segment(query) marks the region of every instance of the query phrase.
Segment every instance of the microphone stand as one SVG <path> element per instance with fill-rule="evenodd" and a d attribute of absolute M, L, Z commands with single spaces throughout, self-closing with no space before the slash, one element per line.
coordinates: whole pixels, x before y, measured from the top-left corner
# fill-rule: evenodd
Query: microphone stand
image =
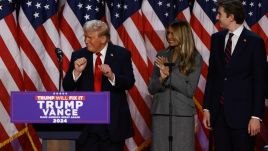
<path fill-rule="evenodd" d="M 57 124 L 49 125 L 51 124 L 33 124 L 34 127 L 38 134 L 38 136 L 42 138 L 43 139 L 42 146 L 42 150 L 47 151 L 47 146 L 50 146 L 48 145 L 54 142 L 52 141 L 57 141 L 57 143 L 62 144 L 57 138 L 55 140 L 55 137 L 58 137 L 58 136 L 58 135 L 62 135 L 62 136 L 59 136 L 59 137 L 64 137 L 63 136 L 60 131 L 59 133 L 58 131 L 63 128 L 63 125 Z M 62 65 L 63 55 L 62 51 L 58 48 L 57 49 L 56 47 L 55 52 L 57 56 L 57 59 L 59 67 L 58 72 L 59 70 L 59 87 L 58 92 L 62 91 L 61 90 L 62 76 L 63 78 Z M 57 147 L 59 146 L 58 144 Z M 65 135 L 67 134 L 63 134 Z M 56 135 L 55 134 L 56 132 Z"/>
<path fill-rule="evenodd" d="M 165 63 L 164 65 L 169 67 L 169 84 L 170 82 L 169 89 L 169 134 L 168 138 L 169 144 L 169 151 L 172 151 L 173 141 L 172 128 L 173 128 L 172 124 L 173 122 L 172 117 L 173 109 L 172 96 L 171 98 L 172 90 L 171 84 L 172 74 L 171 76 L 172 71 L 172 67 L 176 65 L 173 63 Z"/>
<path fill-rule="evenodd" d="M 58 89 L 59 93 L 61 91 L 61 87 L 62 83 L 61 85 L 62 81 L 63 73 L 62 72 L 63 68 L 62 70 L 62 57 L 60 58 L 58 58 L 59 70 L 59 91 Z"/>
<path fill-rule="evenodd" d="M 61 91 L 61 87 L 63 74 L 62 72 L 63 72 L 62 66 L 63 54 L 62 50 L 59 48 L 55 48 L 55 52 L 57 56 L 58 66 L 59 64 L 59 70 L 58 68 L 59 72 L 59 81 L 58 85 L 59 83 L 58 91 L 60 92 Z"/>

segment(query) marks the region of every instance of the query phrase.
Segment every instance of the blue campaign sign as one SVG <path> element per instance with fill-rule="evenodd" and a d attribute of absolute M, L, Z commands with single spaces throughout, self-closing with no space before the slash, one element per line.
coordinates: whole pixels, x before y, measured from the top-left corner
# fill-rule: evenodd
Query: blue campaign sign
<path fill-rule="evenodd" d="M 70 123 L 79 124 L 77 123 L 86 124 L 109 124 L 110 120 L 110 92 L 11 92 L 11 122 L 18 123 Z"/>

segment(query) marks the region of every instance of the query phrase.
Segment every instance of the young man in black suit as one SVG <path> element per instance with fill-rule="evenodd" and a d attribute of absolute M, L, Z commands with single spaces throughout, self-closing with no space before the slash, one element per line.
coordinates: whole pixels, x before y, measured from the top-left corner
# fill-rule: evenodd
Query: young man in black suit
<path fill-rule="evenodd" d="M 87 47 L 79 50 L 73 53 L 71 59 L 68 72 L 66 74 L 63 81 L 63 87 L 65 91 L 110 91 L 110 125 L 86 125 L 85 128 L 76 143 L 77 151 L 123 151 L 125 139 L 133 136 L 133 132 L 129 108 L 125 91 L 133 87 L 135 81 L 133 71 L 130 52 L 126 49 L 119 46 L 114 45 L 110 43 L 109 30 L 107 24 L 99 20 L 93 20 L 86 22 L 83 28 L 84 32 L 85 42 Z"/>
<path fill-rule="evenodd" d="M 216 151 L 254 151 L 255 137 L 260 131 L 260 124 L 264 115 L 265 85 L 265 66 L 266 60 L 265 45 L 263 39 L 256 34 L 248 30 L 242 25 L 245 17 L 244 15 L 243 6 L 239 0 L 218 0 L 218 11 L 217 18 L 222 28 L 226 29 L 226 30 L 213 34 L 211 38 L 211 49 L 207 81 L 205 91 L 203 108 L 204 112 L 203 123 L 206 128 L 212 129 L 215 142 L 215 147 Z"/>

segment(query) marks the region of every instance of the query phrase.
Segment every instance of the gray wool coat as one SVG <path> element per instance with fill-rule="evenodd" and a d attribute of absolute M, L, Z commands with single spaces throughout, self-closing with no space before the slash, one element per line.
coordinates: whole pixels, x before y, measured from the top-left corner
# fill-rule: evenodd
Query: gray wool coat
<path fill-rule="evenodd" d="M 194 114 L 196 114 L 196 111 L 194 103 L 193 98 L 199 79 L 201 71 L 202 61 L 201 54 L 197 53 L 195 59 L 195 66 L 193 70 L 189 75 L 185 75 L 180 72 L 178 66 L 179 60 L 176 61 L 175 65 L 172 69 L 171 75 L 162 83 L 159 81 L 160 73 L 158 66 L 154 66 L 152 75 L 149 84 L 148 88 L 149 92 L 153 95 L 153 101 L 151 111 L 153 118 L 152 150 L 153 151 L 163 151 L 168 150 L 168 125 L 169 105 L 170 93 L 169 91 L 171 86 L 171 95 L 173 107 L 173 111 L 172 115 L 173 121 L 173 150 L 180 151 L 194 151 Z M 166 57 L 170 60 L 173 50 L 165 50 L 159 52 L 156 56 L 162 56 Z M 171 76 L 171 82 L 169 81 Z"/>

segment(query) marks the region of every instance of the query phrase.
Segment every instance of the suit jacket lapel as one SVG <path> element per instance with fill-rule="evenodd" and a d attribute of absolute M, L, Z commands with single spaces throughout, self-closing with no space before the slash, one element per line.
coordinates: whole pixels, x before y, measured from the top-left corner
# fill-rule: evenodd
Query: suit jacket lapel
<path fill-rule="evenodd" d="M 247 39 L 245 35 L 246 35 L 247 30 L 248 29 L 244 28 L 238 40 L 234 50 L 230 61 L 234 58 L 240 53 L 242 52 L 246 45 Z"/>
<path fill-rule="evenodd" d="M 219 39 L 219 48 L 217 48 L 221 50 L 219 50 L 220 54 L 220 59 L 219 57 L 220 62 L 224 67 L 225 63 L 225 51 L 224 53 L 225 49 L 225 38 L 228 31 L 225 31 L 221 36 Z"/>
<path fill-rule="evenodd" d="M 109 43 L 108 44 L 107 50 L 105 58 L 104 63 L 105 64 L 111 65 L 111 62 L 114 55 L 113 50 L 114 52 L 114 49 L 113 44 Z"/>
<path fill-rule="evenodd" d="M 106 55 L 104 60 L 104 64 L 105 64 L 109 65 L 113 72 L 113 65 L 112 67 L 113 62 L 113 58 L 115 54 L 114 51 L 114 47 L 112 43 L 108 43 L 108 45 Z M 104 91 L 109 89 L 108 87 L 110 84 L 109 80 L 108 79 L 108 78 L 103 75 L 102 78 L 102 90 L 104 90 Z"/>

